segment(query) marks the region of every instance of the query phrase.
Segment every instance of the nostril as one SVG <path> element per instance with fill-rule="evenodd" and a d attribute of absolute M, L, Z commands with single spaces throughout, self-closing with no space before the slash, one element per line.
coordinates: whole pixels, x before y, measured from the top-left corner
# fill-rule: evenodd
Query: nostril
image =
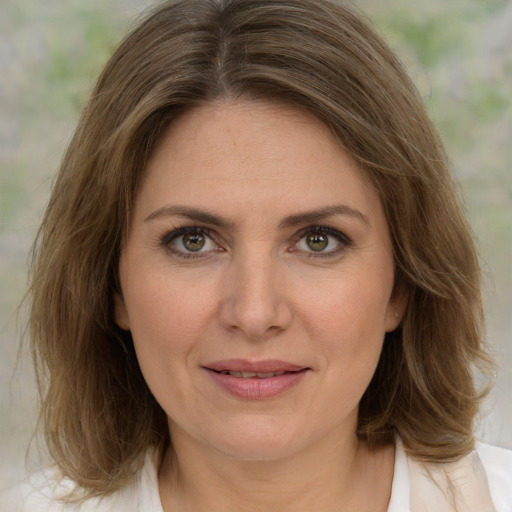
<path fill-rule="evenodd" d="M 240 331 L 248 338 L 257 340 L 262 339 L 267 339 L 278 335 L 290 325 L 292 315 L 287 309 L 285 305 L 281 305 L 267 308 L 259 307 L 255 306 L 251 307 L 235 303 L 229 303 L 221 305 L 220 318 L 221 324 L 229 331 L 233 332 Z"/>

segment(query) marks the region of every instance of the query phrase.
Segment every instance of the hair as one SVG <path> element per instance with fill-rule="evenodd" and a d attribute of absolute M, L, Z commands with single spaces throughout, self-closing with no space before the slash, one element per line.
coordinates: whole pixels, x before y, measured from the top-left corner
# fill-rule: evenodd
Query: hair
<path fill-rule="evenodd" d="M 474 422 L 483 394 L 475 387 L 474 369 L 486 370 L 490 361 L 483 348 L 483 325 L 479 266 L 474 245 L 440 139 L 427 116 L 422 101 L 397 58 L 369 25 L 345 6 L 326 0 L 187 0 L 160 4 L 126 37 L 103 70 L 64 157 L 34 248 L 31 272 L 31 340 L 41 399 L 40 422 L 50 454 L 64 475 L 75 481 L 89 495 L 106 495 L 127 484 L 142 463 L 142 456 L 151 445 L 162 452 L 170 444 L 166 415 L 149 391 L 139 368 L 130 334 L 118 328 L 113 319 L 113 298 L 118 286 L 118 264 L 139 184 L 149 158 L 167 126 L 190 109 L 218 99 L 243 99 L 282 103 L 307 111 L 329 127 L 379 194 L 389 226 L 396 268 L 396 286 L 409 296 L 407 310 L 399 328 L 386 336 L 377 370 L 360 403 L 358 436 L 372 444 L 391 442 L 397 431 L 410 455 L 424 461 L 453 461 L 474 448 Z"/>

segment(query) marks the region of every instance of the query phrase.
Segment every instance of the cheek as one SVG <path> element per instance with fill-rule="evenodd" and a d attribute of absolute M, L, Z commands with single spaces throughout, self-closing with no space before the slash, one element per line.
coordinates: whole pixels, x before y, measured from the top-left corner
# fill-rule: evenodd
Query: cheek
<path fill-rule="evenodd" d="M 145 341 L 154 343 L 173 341 L 173 344 L 180 344 L 184 337 L 193 336 L 202 326 L 213 308 L 212 301 L 213 290 L 208 285 L 208 281 L 198 276 L 189 279 L 177 278 L 176 273 L 169 269 L 165 272 L 165 265 L 163 270 L 159 267 L 155 270 L 151 268 L 139 269 L 135 272 L 127 270 L 127 284 L 123 287 L 132 335 L 136 338 L 139 333 L 141 338 L 151 337 Z"/>
<path fill-rule="evenodd" d="M 201 338 L 204 331 L 204 321 L 205 310 L 202 303 L 168 286 L 151 286 L 152 282 L 147 280 L 139 287 L 137 295 L 132 294 L 128 307 L 133 341 L 138 361 L 146 382 L 152 393 L 168 415 L 172 415 L 191 399 L 186 392 L 189 372 L 198 358 Z"/>
<path fill-rule="evenodd" d="M 169 386 L 169 376 L 172 375 L 172 382 L 180 383 L 185 377 L 185 371 L 196 360 L 200 345 L 200 341 L 214 309 L 206 298 L 208 295 L 204 289 L 198 291 L 197 286 L 191 286 L 168 279 L 161 275 L 152 277 L 150 273 L 140 273 L 145 278 L 129 282 L 124 290 L 131 332 L 139 364 L 149 386 L 157 398 L 164 386 Z"/>
<path fill-rule="evenodd" d="M 357 275 L 345 275 L 340 278 L 316 283 L 314 288 L 315 292 L 311 293 L 312 287 L 302 291 L 301 296 L 307 298 L 303 300 L 302 310 L 309 323 L 315 325 L 317 330 L 328 333 L 330 338 L 335 338 L 341 336 L 364 339 L 372 333 L 384 335 L 392 283 L 388 283 L 378 279 L 373 279 L 369 276 L 361 277 Z"/>
<path fill-rule="evenodd" d="M 316 341 L 325 357 L 325 364 L 338 367 L 336 372 L 353 375 L 362 372 L 371 375 L 379 359 L 385 334 L 390 285 L 383 286 L 378 280 L 350 278 L 350 279 L 331 280 L 320 292 L 309 294 L 309 300 L 303 303 L 301 313 L 309 338 Z"/>

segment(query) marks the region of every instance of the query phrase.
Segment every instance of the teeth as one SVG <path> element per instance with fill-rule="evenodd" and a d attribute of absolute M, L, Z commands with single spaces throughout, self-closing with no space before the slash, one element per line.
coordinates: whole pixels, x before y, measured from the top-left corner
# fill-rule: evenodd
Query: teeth
<path fill-rule="evenodd" d="M 287 372 L 283 371 L 271 372 L 245 372 L 229 371 L 224 371 L 219 372 L 226 375 L 230 375 L 234 377 L 243 378 L 270 378 L 276 376 L 280 376 Z"/>
<path fill-rule="evenodd" d="M 261 373 L 256 373 L 257 377 L 262 378 L 266 378 L 283 375 L 286 372 L 282 371 L 277 371 L 279 372 Z"/>

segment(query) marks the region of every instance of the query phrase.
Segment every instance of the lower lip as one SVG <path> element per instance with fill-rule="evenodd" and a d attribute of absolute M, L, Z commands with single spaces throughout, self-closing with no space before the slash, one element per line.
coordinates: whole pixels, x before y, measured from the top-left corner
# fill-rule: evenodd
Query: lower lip
<path fill-rule="evenodd" d="M 250 399 L 267 399 L 275 397 L 299 384 L 299 383 L 305 376 L 308 370 L 303 370 L 295 372 L 289 372 L 282 375 L 266 378 L 260 378 L 256 377 L 250 378 L 245 378 L 235 377 L 228 374 L 222 374 L 206 369 L 216 384 L 229 393 L 239 398 Z"/>

